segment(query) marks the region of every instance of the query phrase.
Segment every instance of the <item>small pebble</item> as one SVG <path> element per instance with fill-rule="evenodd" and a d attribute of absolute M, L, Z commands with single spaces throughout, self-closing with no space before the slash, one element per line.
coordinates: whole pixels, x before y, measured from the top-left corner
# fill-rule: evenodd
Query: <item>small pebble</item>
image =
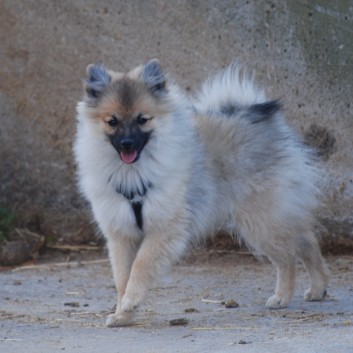
<path fill-rule="evenodd" d="M 187 325 L 189 321 L 188 319 L 184 318 L 180 318 L 176 319 L 170 320 L 170 325 L 174 326 Z"/>
<path fill-rule="evenodd" d="M 78 307 L 80 306 L 78 302 L 67 302 L 63 304 L 65 305 L 63 306 Z"/>
<path fill-rule="evenodd" d="M 247 344 L 250 342 L 245 342 L 247 341 L 240 339 L 242 340 L 238 341 L 238 344 Z"/>
<path fill-rule="evenodd" d="M 186 313 L 198 313 L 199 311 L 197 309 L 193 308 L 188 308 L 183 311 Z"/>
<path fill-rule="evenodd" d="M 225 302 L 225 307 L 228 308 L 236 308 L 240 305 L 237 302 L 232 299 Z"/>

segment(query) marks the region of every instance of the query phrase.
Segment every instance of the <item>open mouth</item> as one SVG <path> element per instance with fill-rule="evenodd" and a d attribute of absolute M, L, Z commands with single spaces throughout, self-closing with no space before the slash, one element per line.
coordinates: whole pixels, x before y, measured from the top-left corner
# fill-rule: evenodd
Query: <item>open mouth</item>
<path fill-rule="evenodd" d="M 120 156 L 123 162 L 127 164 L 130 164 L 135 162 L 138 158 L 138 153 L 135 149 L 134 151 L 128 151 L 130 152 L 122 151 L 120 152 Z"/>
<path fill-rule="evenodd" d="M 149 138 L 150 134 L 149 132 L 147 133 L 141 133 L 138 135 L 132 135 L 132 136 L 124 134 L 116 133 L 108 136 L 111 143 L 117 152 L 122 162 L 126 164 L 133 164 L 139 159 L 140 155 L 144 148 Z"/>

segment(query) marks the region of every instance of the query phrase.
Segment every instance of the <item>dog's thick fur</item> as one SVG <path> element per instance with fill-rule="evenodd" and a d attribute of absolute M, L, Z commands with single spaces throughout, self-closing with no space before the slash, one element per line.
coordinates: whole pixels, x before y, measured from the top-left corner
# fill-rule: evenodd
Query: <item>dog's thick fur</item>
<path fill-rule="evenodd" d="M 305 300 L 320 300 L 325 296 L 328 277 L 328 272 L 312 229 L 314 222 L 313 211 L 317 204 L 316 191 L 317 173 L 311 165 L 309 153 L 291 128 L 285 123 L 279 101 L 268 101 L 264 94 L 235 63 L 204 83 L 196 98 L 188 98 L 175 83 L 168 82 L 159 62 L 154 59 L 125 74 L 109 71 L 99 64 L 87 67 L 88 78 L 85 82 L 85 97 L 77 106 L 77 135 L 74 148 L 81 191 L 91 203 L 95 219 L 106 238 L 118 295 L 116 312 L 108 317 L 107 326 L 129 325 L 132 321 L 134 309 L 143 301 L 149 289 L 167 268 L 184 254 L 189 243 L 224 229 L 238 235 L 257 254 L 267 256 L 277 269 L 277 282 L 275 293 L 266 301 L 269 308 L 286 307 L 293 295 L 296 259 L 300 258 L 309 273 L 310 285 L 304 296 Z"/>

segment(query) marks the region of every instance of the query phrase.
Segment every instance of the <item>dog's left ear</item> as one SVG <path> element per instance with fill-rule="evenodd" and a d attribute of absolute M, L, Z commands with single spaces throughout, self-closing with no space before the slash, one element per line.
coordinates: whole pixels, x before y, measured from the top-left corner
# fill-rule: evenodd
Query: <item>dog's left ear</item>
<path fill-rule="evenodd" d="M 141 78 L 142 80 L 153 94 L 160 94 L 166 92 L 166 79 L 160 63 L 158 59 L 151 59 L 143 66 L 141 74 Z"/>
<path fill-rule="evenodd" d="M 84 84 L 86 93 L 88 97 L 93 100 L 99 99 L 105 89 L 109 85 L 111 78 L 104 66 L 100 64 L 92 64 L 87 67 L 86 72 L 88 77 Z"/>

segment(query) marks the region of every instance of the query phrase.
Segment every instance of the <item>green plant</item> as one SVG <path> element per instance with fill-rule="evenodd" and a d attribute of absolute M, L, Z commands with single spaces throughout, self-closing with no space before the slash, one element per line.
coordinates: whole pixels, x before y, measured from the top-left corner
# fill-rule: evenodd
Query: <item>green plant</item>
<path fill-rule="evenodd" d="M 14 214 L 8 210 L 2 207 L 0 207 L 0 244 L 4 241 L 10 232 L 14 227 L 15 226 L 16 218 Z"/>

